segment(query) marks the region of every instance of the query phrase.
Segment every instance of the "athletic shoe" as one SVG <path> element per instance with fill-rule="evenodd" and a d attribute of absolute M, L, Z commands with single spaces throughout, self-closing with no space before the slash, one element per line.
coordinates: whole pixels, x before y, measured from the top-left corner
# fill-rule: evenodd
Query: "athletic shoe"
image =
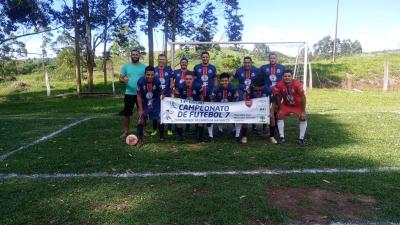
<path fill-rule="evenodd" d="M 161 135 L 159 138 L 160 141 L 165 141 L 165 139 L 164 135 Z"/>
<path fill-rule="evenodd" d="M 173 136 L 173 134 L 172 130 L 168 130 L 167 133 L 168 136 Z"/>
<path fill-rule="evenodd" d="M 175 138 L 176 141 L 180 142 L 184 140 L 183 137 L 184 136 L 177 135 Z"/>
<path fill-rule="evenodd" d="M 158 134 L 158 130 L 154 130 L 151 134 L 151 136 L 156 136 Z"/>
<path fill-rule="evenodd" d="M 238 143 L 241 143 L 241 138 L 239 137 L 235 137 L 235 141 Z"/>
<path fill-rule="evenodd" d="M 298 139 L 297 141 L 298 145 L 303 146 L 305 146 L 305 142 L 304 139 Z"/>
<path fill-rule="evenodd" d="M 269 137 L 270 142 L 273 144 L 278 144 L 278 141 L 273 137 Z"/>
<path fill-rule="evenodd" d="M 241 143 L 244 144 L 248 143 L 247 142 L 247 137 L 242 137 L 241 139 Z"/>
<path fill-rule="evenodd" d="M 143 139 L 139 139 L 135 146 L 135 147 L 139 148 L 143 146 L 144 144 Z"/>
<path fill-rule="evenodd" d="M 209 136 L 203 141 L 208 142 L 213 142 L 214 138 L 213 140 L 213 137 L 209 137 Z"/>
<path fill-rule="evenodd" d="M 279 144 L 285 144 L 285 138 L 280 137 L 279 140 Z"/>

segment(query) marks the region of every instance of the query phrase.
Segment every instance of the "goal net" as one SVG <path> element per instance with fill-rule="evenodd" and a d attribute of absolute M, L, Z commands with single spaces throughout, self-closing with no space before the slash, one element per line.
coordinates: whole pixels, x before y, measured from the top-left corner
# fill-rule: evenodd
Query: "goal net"
<path fill-rule="evenodd" d="M 277 56 L 277 63 L 284 65 L 287 68 L 293 70 L 295 78 L 299 80 L 303 83 L 304 89 L 306 89 L 308 69 L 308 55 L 303 53 L 308 52 L 307 41 L 283 42 L 244 42 L 229 41 L 225 42 L 170 42 L 170 62 L 172 68 L 179 69 L 180 60 L 185 57 L 189 62 L 188 69 L 192 70 L 195 65 L 201 63 L 201 52 L 208 51 L 210 55 L 210 63 L 217 67 L 217 73 L 227 72 L 231 74 L 234 74 L 237 68 L 242 67 L 244 56 L 251 56 L 254 66 L 258 67 L 269 63 L 269 54 L 274 52 Z M 312 83 L 309 83 L 311 88 Z"/>

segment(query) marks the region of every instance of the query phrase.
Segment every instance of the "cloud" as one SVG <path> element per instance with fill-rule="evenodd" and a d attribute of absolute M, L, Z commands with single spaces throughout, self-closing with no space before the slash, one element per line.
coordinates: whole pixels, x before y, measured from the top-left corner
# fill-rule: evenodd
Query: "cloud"
<path fill-rule="evenodd" d="M 394 29 L 396 30 L 392 30 L 385 34 L 375 32 L 371 33 L 371 31 L 365 32 L 359 35 L 355 35 L 355 39 L 357 39 L 361 42 L 363 49 L 364 52 L 377 51 L 387 50 L 394 49 L 400 49 L 400 29 Z"/>

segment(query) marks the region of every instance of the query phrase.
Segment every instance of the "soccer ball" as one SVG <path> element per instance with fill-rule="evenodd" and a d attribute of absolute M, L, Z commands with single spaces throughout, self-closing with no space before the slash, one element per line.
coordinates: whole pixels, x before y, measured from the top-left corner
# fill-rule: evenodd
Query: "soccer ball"
<path fill-rule="evenodd" d="M 127 136 L 126 139 L 126 143 L 131 146 L 135 146 L 137 144 L 138 140 L 137 136 L 133 134 L 131 134 Z"/>

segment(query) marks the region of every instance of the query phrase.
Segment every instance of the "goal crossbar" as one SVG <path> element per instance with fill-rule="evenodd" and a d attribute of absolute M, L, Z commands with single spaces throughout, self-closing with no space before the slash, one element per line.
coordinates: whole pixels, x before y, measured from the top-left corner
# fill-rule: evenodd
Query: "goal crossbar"
<path fill-rule="evenodd" d="M 234 41 L 230 41 L 204 42 L 200 42 L 197 41 L 193 42 L 169 42 L 170 46 L 171 61 L 171 65 L 175 65 L 175 57 L 174 59 L 175 47 L 177 45 L 194 45 L 225 44 L 256 44 L 265 44 L 269 45 L 280 44 L 295 44 L 304 45 L 304 57 L 303 86 L 304 90 L 306 90 L 307 86 L 307 82 L 308 60 L 308 42 L 306 41 L 293 41 L 271 42 L 256 42 L 258 41 L 252 42 Z M 312 77 L 309 78 L 312 79 Z M 298 59 L 298 54 L 297 57 Z"/>

